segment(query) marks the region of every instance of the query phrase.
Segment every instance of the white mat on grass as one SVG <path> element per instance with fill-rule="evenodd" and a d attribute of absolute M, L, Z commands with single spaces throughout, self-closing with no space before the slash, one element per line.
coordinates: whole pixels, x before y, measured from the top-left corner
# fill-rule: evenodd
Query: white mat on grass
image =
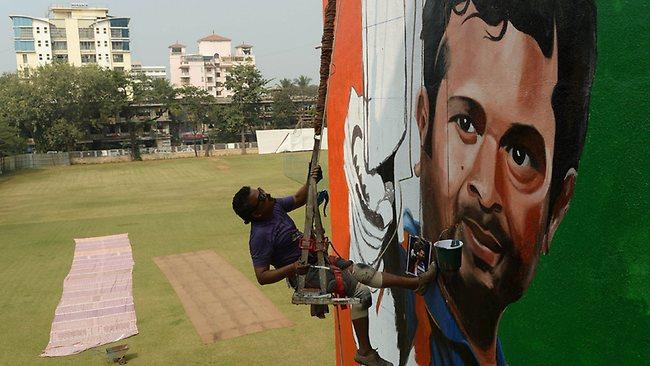
<path fill-rule="evenodd" d="M 138 333 L 132 290 L 132 272 L 134 263 L 128 233 L 110 236 L 80 239 L 75 239 L 75 248 L 74 257 L 70 271 L 64 281 L 62 297 L 56 309 L 50 333 L 50 340 L 41 357 L 64 356 L 79 353 L 87 349 L 124 339 Z"/>

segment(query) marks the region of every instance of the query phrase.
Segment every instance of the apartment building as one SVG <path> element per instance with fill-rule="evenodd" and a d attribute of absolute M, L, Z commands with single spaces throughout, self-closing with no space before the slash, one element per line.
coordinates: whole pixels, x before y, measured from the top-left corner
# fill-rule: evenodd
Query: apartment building
<path fill-rule="evenodd" d="M 147 66 L 143 65 L 139 62 L 133 62 L 132 65 L 131 72 L 134 74 L 138 73 L 143 74 L 150 78 L 157 79 L 164 79 L 167 77 L 166 66 Z"/>
<path fill-rule="evenodd" d="M 171 82 L 175 87 L 194 86 L 205 90 L 210 94 L 219 98 L 231 97 L 233 93 L 225 88 L 226 77 L 234 66 L 243 64 L 255 66 L 255 57 L 252 52 L 253 46 L 243 43 L 235 47 L 235 53 L 232 52 L 231 39 L 213 33 L 199 40 L 197 53 L 188 53 L 185 45 L 178 43 L 172 44 L 169 48 L 170 76 Z"/>
<path fill-rule="evenodd" d="M 75 66 L 94 64 L 110 69 L 127 71 L 131 70 L 131 60 L 129 26 L 130 19 L 125 17 L 115 17 L 109 14 L 109 9 L 104 7 L 92 7 L 82 3 L 74 3 L 68 6 L 50 6 L 48 18 L 42 18 L 20 15 L 11 15 L 14 33 L 14 40 L 17 69 L 33 68 L 55 62 L 67 62 Z"/>

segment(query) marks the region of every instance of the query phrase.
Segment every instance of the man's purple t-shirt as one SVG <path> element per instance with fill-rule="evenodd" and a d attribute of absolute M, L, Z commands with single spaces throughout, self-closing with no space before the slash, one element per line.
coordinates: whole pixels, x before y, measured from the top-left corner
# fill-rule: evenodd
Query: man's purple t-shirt
<path fill-rule="evenodd" d="M 265 221 L 251 222 L 251 229 L 249 247 L 254 267 L 262 267 L 271 265 L 276 269 L 295 262 L 299 259 L 301 254 L 298 239 L 300 234 L 293 220 L 286 213 L 294 209 L 294 200 L 292 196 L 277 199 L 274 205 L 272 217 Z"/>

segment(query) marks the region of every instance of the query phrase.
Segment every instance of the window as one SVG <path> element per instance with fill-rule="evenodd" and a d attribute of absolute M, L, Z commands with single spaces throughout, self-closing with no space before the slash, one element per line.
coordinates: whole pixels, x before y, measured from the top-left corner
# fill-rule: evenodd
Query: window
<path fill-rule="evenodd" d="M 81 57 L 81 62 L 84 63 L 95 63 L 96 61 L 96 56 L 93 54 L 82 54 Z"/>
<path fill-rule="evenodd" d="M 100 34 L 100 29 L 98 28 L 96 28 L 96 34 Z"/>
<path fill-rule="evenodd" d="M 212 83 L 214 81 L 212 77 L 208 77 L 207 80 L 208 83 Z"/>
<path fill-rule="evenodd" d="M 221 91 L 217 91 L 216 94 L 218 96 L 220 96 L 222 94 Z"/>
<path fill-rule="evenodd" d="M 45 46 L 48 47 L 49 47 L 49 41 L 47 40 L 45 40 Z"/>
<path fill-rule="evenodd" d="M 28 63 L 28 59 L 27 54 L 22 54 L 22 59 L 24 64 L 27 64 Z"/>
<path fill-rule="evenodd" d="M 39 33 L 40 33 L 40 28 L 38 27 L 36 27 L 36 32 Z"/>
<path fill-rule="evenodd" d="M 98 59 L 101 60 L 102 56 L 101 54 L 98 54 Z"/>
<path fill-rule="evenodd" d="M 44 27 L 44 33 L 48 33 L 48 28 L 46 27 Z"/>
<path fill-rule="evenodd" d="M 127 18 L 115 18 L 110 20 L 110 26 L 113 27 L 120 27 L 124 28 L 128 27 L 129 21 L 129 19 Z"/>
<path fill-rule="evenodd" d="M 78 32 L 79 34 L 79 38 L 82 39 L 94 39 L 93 30 L 92 28 L 79 28 Z"/>
<path fill-rule="evenodd" d="M 68 55 L 66 54 L 58 54 L 54 56 L 54 61 L 57 62 L 67 62 L 68 60 Z"/>
<path fill-rule="evenodd" d="M 107 28 L 103 28 L 103 33 L 106 34 L 107 32 Z"/>
<path fill-rule="evenodd" d="M 213 87 L 209 86 L 208 89 L 208 91 L 212 91 L 213 89 Z"/>
<path fill-rule="evenodd" d="M 52 39 L 65 39 L 66 37 L 66 29 L 64 28 L 58 28 L 53 26 L 52 28 L 51 35 Z"/>
<path fill-rule="evenodd" d="M 55 50 L 66 50 L 67 48 L 67 42 L 65 41 L 53 41 L 52 44 L 52 49 Z"/>
<path fill-rule="evenodd" d="M 221 75 L 220 71 L 219 73 L 218 71 L 216 74 L 216 77 L 220 77 Z"/>
<path fill-rule="evenodd" d="M 123 62 L 124 55 L 122 54 L 114 54 L 113 57 L 113 62 Z"/>
<path fill-rule="evenodd" d="M 35 49 L 35 44 L 33 40 L 29 41 L 15 41 L 15 51 L 32 51 L 32 53 Z"/>
<path fill-rule="evenodd" d="M 97 47 L 100 47 L 101 45 L 101 41 L 97 41 Z"/>
<path fill-rule="evenodd" d="M 104 46 L 107 47 L 108 47 L 108 41 L 104 41 Z"/>
<path fill-rule="evenodd" d="M 115 42 L 111 42 L 112 49 L 115 50 L 123 50 L 128 51 L 129 49 L 129 42 L 123 41 L 113 41 Z"/>
<path fill-rule="evenodd" d="M 38 40 L 37 42 L 37 46 L 40 47 L 41 47 L 42 43 L 41 45 L 41 40 Z"/>
<path fill-rule="evenodd" d="M 33 29 L 31 28 L 14 28 L 15 32 L 15 34 L 14 34 L 16 38 L 27 39 L 32 39 L 34 38 L 33 33 Z"/>
<path fill-rule="evenodd" d="M 43 58 L 42 54 L 39 54 L 39 60 L 41 60 L 42 62 Z"/>
<path fill-rule="evenodd" d="M 51 55 L 49 54 L 45 55 L 48 56 L 45 58 L 49 61 L 51 59 Z"/>
<path fill-rule="evenodd" d="M 95 45 L 94 42 L 93 42 L 84 41 L 80 42 L 80 49 L 83 51 L 93 50 L 95 49 Z"/>
<path fill-rule="evenodd" d="M 124 71 L 124 68 L 122 67 L 114 67 L 114 70 L 117 71 Z"/>

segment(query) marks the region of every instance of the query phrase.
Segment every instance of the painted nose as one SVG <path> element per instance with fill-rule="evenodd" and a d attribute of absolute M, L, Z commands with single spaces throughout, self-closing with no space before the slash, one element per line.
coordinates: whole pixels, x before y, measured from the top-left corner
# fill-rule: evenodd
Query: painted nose
<path fill-rule="evenodd" d="M 483 211 L 488 212 L 501 212 L 502 208 L 501 200 L 497 188 L 496 176 L 498 160 L 498 144 L 493 138 L 486 136 L 482 142 L 468 179 L 467 187 L 470 195 L 478 200 Z"/>

